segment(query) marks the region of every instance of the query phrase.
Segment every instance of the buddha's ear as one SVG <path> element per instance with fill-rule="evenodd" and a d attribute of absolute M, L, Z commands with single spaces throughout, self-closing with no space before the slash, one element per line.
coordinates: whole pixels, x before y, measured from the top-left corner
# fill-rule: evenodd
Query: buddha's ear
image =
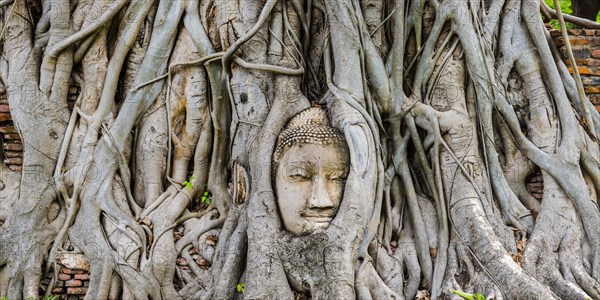
<path fill-rule="evenodd" d="M 236 159 L 233 163 L 232 182 L 233 180 L 233 200 L 235 204 L 241 204 L 245 203 L 249 194 L 249 177 L 245 166 L 241 161 Z"/>

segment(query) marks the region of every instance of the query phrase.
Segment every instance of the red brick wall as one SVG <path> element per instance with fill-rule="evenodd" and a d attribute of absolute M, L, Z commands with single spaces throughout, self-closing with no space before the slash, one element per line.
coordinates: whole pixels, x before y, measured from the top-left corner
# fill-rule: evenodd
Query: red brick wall
<path fill-rule="evenodd" d="M 543 196 L 543 179 L 541 173 L 538 171 L 531 176 L 528 181 L 527 188 L 534 198 L 541 201 Z"/>
<path fill-rule="evenodd" d="M 12 170 L 18 172 L 22 172 L 23 147 L 21 139 L 14 126 L 5 94 L 0 94 L 0 137 L 2 142 L 3 156 L 4 163 Z M 59 274 L 51 294 L 60 296 L 57 299 L 66 300 L 75 300 L 83 299 L 87 291 L 89 284 L 89 274 L 87 271 L 62 268 Z M 76 100 L 79 90 L 77 87 L 72 87 L 69 91 L 69 104 L 71 109 Z M 51 279 L 47 278 L 41 281 L 44 291 Z M 0 227 L 2 223 L 0 220 Z"/>
<path fill-rule="evenodd" d="M 89 273 L 82 270 L 74 270 L 66 268 L 62 268 L 60 272 L 57 277 L 57 280 L 51 293 L 53 295 L 59 295 L 58 299 L 82 299 L 85 295 L 88 289 L 89 283 Z M 51 280 L 48 278 L 41 282 L 43 286 L 47 286 Z"/>
<path fill-rule="evenodd" d="M 600 110 L 600 30 L 578 29 L 568 30 L 569 40 L 571 44 L 576 63 L 581 76 L 585 91 L 588 96 L 599 112 Z M 567 55 L 565 44 L 560 31 L 556 30 L 552 30 L 551 35 L 559 48 L 565 62 L 572 74 L 572 67 Z"/>
<path fill-rule="evenodd" d="M 4 163 L 11 169 L 17 172 L 21 172 L 22 167 L 23 147 L 22 142 L 19 135 L 14 127 L 6 98 L 6 94 L 0 94 L 0 135 L 4 152 Z"/>

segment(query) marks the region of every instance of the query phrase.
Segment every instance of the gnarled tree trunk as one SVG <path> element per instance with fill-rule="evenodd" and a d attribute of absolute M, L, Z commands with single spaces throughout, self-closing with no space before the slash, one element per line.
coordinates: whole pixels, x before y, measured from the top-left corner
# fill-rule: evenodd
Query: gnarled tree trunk
<path fill-rule="evenodd" d="M 0 18 L 0 78 L 6 90 L 13 118 L 25 146 L 22 176 L 2 176 L 0 215 L 0 295 L 13 299 L 48 297 L 65 258 L 84 256 L 91 275 L 86 299 L 400 299 L 457 297 L 452 290 L 483 294 L 493 299 L 600 299 L 600 148 L 600 116 L 569 75 L 541 20 L 539 0 L 233 0 L 129 1 L 87 0 L 3 0 Z M 317 144 L 323 152 L 274 163 L 275 150 Z M 320 203 L 312 220 L 306 210 L 291 211 L 309 224 L 299 233 L 285 221 L 287 211 L 306 202 Z M 544 181 L 544 199 L 536 200 L 526 188 L 528 177 L 540 170 Z M 297 186 L 298 195 L 281 195 L 279 176 L 294 179 L 282 185 Z M 315 163 L 332 152 L 339 151 L 344 158 L 326 167 Z M 71 110 L 66 93 L 72 84 L 82 88 Z M 326 113 L 323 119 L 302 119 L 309 107 Z M 303 125 L 293 140 L 281 132 Z M 314 167 L 297 171 L 303 163 Z M 49 286 L 40 282 L 50 275 Z"/>

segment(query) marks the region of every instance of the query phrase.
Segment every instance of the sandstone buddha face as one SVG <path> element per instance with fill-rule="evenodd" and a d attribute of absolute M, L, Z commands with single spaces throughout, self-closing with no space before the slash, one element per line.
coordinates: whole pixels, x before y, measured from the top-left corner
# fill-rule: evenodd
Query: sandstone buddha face
<path fill-rule="evenodd" d="M 320 108 L 310 108 L 297 116 L 291 121 L 280 137 L 274 158 L 275 162 L 275 189 L 277 196 L 277 203 L 282 222 L 286 230 L 297 235 L 309 234 L 318 229 L 326 229 L 336 214 L 343 196 L 344 185 L 349 169 L 349 156 L 347 146 L 340 133 L 335 129 L 329 126 L 325 111 Z"/>

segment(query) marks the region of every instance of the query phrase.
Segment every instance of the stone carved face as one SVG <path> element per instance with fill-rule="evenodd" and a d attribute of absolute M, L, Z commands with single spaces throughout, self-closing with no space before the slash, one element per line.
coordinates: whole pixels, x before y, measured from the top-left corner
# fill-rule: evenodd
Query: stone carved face
<path fill-rule="evenodd" d="M 288 128 L 280 137 L 278 150 L 275 155 L 275 189 L 280 216 L 285 229 L 293 234 L 300 235 L 310 234 L 318 229 L 326 229 L 337 213 L 343 194 L 345 180 L 348 174 L 350 161 L 347 146 L 340 133 L 335 129 L 330 127 L 323 109 L 317 108 L 311 108 L 304 114 L 305 120 L 292 119 Z M 321 110 L 316 112 L 311 110 Z"/>
<path fill-rule="evenodd" d="M 293 146 L 284 153 L 278 166 L 275 181 L 275 185 L 279 210 L 285 229 L 297 235 L 302 235 L 311 233 L 318 229 L 326 229 L 337 212 L 343 195 L 344 184 L 348 171 L 349 159 L 347 149 L 334 144 L 327 145 L 305 144 L 299 144 Z"/>

